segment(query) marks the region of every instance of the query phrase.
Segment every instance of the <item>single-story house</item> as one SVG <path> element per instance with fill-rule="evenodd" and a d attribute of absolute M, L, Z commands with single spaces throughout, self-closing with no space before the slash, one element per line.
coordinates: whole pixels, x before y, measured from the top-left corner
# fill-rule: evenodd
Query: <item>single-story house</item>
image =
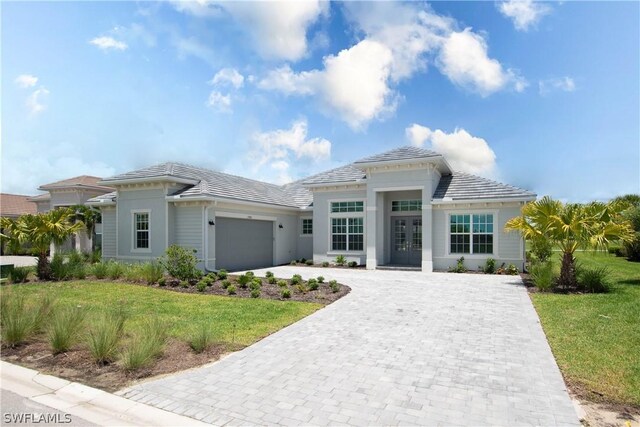
<path fill-rule="evenodd" d="M 362 159 L 350 164 L 281 186 L 178 163 L 165 163 L 100 180 L 100 184 L 117 190 L 91 199 L 87 203 L 101 208 L 103 221 L 102 255 L 105 259 L 146 260 L 161 256 L 169 245 L 175 244 L 194 249 L 202 268 L 237 270 L 285 264 L 294 259 L 306 258 L 318 263 L 334 260 L 339 255 L 372 269 L 382 266 L 413 266 L 425 271 L 449 268 L 463 255 L 468 268 L 475 269 L 489 258 L 522 268 L 525 257 L 524 240 L 518 233 L 504 233 L 505 222 L 519 214 L 521 206 L 537 196 L 532 192 L 465 173 L 454 172 L 444 156 L 429 150 L 407 146 Z"/>
<path fill-rule="evenodd" d="M 42 185 L 37 189 L 44 192 L 27 200 L 35 204 L 38 213 L 46 212 L 58 208 L 85 204 L 89 199 L 112 192 L 115 189 L 98 184 L 102 179 L 101 177 L 82 175 Z M 92 237 L 83 231 L 72 237 L 60 247 L 58 249 L 66 251 L 71 250 L 86 251 L 90 251 L 92 247 Z M 97 223 L 95 233 L 97 247 L 101 247 L 101 225 Z"/>

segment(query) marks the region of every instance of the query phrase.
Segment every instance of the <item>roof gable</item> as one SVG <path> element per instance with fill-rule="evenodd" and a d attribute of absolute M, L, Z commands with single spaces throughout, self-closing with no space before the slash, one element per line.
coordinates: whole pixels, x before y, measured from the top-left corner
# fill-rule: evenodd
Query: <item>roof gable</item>
<path fill-rule="evenodd" d="M 427 158 L 438 157 L 442 157 L 440 154 L 428 149 L 412 146 L 403 146 L 381 153 L 363 158 L 354 162 L 355 165 L 361 164 L 385 162 L 389 162 Z"/>
<path fill-rule="evenodd" d="M 109 188 L 99 184 L 102 178 L 94 176 L 86 175 L 82 175 L 42 185 L 38 188 L 41 190 L 51 190 L 67 188 L 82 187 L 102 189 L 110 191 L 112 190 Z"/>

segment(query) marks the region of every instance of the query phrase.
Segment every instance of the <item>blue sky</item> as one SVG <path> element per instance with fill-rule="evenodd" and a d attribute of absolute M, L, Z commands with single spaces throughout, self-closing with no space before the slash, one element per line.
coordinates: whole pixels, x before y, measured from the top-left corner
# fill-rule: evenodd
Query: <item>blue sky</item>
<path fill-rule="evenodd" d="M 565 200 L 584 201 L 640 191 L 640 2 L 432 2 L 267 3 L 203 2 L 2 2 L 2 192 L 34 194 L 40 184 L 82 174 L 105 176 L 165 161 L 180 161 L 279 184 L 402 145 L 413 144 L 443 152 L 457 169 L 486 176 Z"/>

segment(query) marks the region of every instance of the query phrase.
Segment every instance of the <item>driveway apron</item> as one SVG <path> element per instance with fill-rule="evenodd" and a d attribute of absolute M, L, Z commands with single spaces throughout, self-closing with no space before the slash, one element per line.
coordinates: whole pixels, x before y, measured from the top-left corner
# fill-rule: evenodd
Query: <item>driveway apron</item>
<path fill-rule="evenodd" d="M 278 277 L 290 277 L 296 272 L 307 278 L 320 275 L 351 286 L 351 294 L 300 321 L 214 364 L 140 384 L 121 392 L 125 397 L 213 424 L 322 425 L 579 425 L 573 406 L 526 290 L 517 276 L 278 267 L 269 269 Z"/>

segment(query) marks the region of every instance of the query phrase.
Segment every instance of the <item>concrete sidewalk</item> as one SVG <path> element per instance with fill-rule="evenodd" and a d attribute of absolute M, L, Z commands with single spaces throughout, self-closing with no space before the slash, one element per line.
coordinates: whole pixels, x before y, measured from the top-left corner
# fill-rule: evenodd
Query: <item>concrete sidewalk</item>
<path fill-rule="evenodd" d="M 37 371 L 0 361 L 0 388 L 23 397 L 44 407 L 53 409 L 52 413 L 62 413 L 70 415 L 74 425 L 129 426 L 201 426 L 208 425 L 193 419 L 169 412 L 141 403 L 137 402 L 77 383 L 40 373 Z M 3 400 L 3 420 L 7 411 Z"/>

